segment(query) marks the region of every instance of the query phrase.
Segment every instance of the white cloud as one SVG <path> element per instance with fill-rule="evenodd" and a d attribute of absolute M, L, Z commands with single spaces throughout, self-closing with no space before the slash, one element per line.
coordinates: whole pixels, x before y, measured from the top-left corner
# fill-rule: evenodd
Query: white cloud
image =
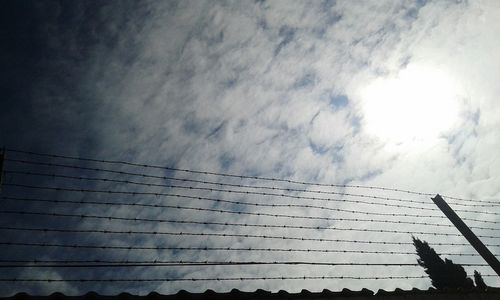
<path fill-rule="evenodd" d="M 317 2 L 271 1 L 260 3 L 182 1 L 178 3 L 154 2 L 140 5 L 133 13 L 129 7 L 101 9 L 88 31 L 100 38 L 83 59 L 84 64 L 62 59 L 79 77 L 72 89 L 81 99 L 64 103 L 50 96 L 50 91 L 65 96 L 65 87 L 54 81 L 38 91 L 41 99 L 35 103 L 43 115 L 54 116 L 55 104 L 63 124 L 83 123 L 74 133 L 82 144 L 87 136 L 97 143 L 91 152 L 97 157 L 111 157 L 147 163 L 175 165 L 182 168 L 289 178 L 308 181 L 378 185 L 468 197 L 498 197 L 500 161 L 495 152 L 499 145 L 497 96 L 500 92 L 496 80 L 499 76 L 499 5 L 493 1 L 462 2 L 338 1 L 333 6 Z M 374 131 L 367 128 L 369 121 L 363 91 L 374 82 L 395 78 L 407 67 L 424 65 L 443 71 L 456 86 L 457 118 L 438 134 L 404 143 L 380 138 L 382 130 L 402 129 L 388 123 Z M 247 282 L 158 284 L 158 292 L 171 293 L 183 288 L 198 292 L 210 287 L 225 292 L 233 287 L 251 290 L 258 288 L 297 291 L 302 288 L 313 290 L 350 288 L 359 289 L 359 281 L 305 282 Z M 267 268 L 235 269 L 224 268 L 183 270 L 170 273 L 191 276 L 261 275 L 320 274 L 341 275 L 348 272 L 361 275 L 370 274 L 358 269 Z M 142 209 L 139 213 L 126 207 L 100 211 L 111 214 L 161 218 L 202 219 L 207 217 L 190 211 Z M 287 220 L 213 213 L 208 218 L 220 221 L 286 224 Z M 412 281 L 363 281 L 362 286 L 367 288 L 428 287 L 427 280 Z M 352 239 L 384 239 L 389 235 L 328 231 L 301 234 L 322 237 L 340 237 Z M 234 207 L 184 199 L 162 198 L 167 203 L 226 209 Z M 339 216 L 326 211 L 311 209 L 280 209 L 268 210 L 273 212 L 320 216 Z M 165 240 L 188 245 L 209 243 L 231 245 L 228 240 L 215 241 L 202 237 L 186 239 L 169 238 Z M 230 199 L 272 201 L 262 196 L 240 196 L 215 192 L 209 196 Z M 235 246 L 278 245 L 276 241 L 242 239 L 233 242 Z M 158 257 L 175 258 L 174 253 L 130 254 L 121 254 L 130 258 Z M 243 259 L 241 253 L 212 253 L 209 259 Z M 70 53 L 83 51 L 69 29 Z M 356 260 L 355 256 L 320 255 L 326 260 Z M 368 206 L 374 212 L 401 211 L 405 209 Z M 346 209 L 358 209 L 357 203 L 326 204 Z M 205 253 L 182 253 L 187 258 L 204 260 Z M 160 240 L 137 238 L 136 242 L 153 245 Z M 299 242 L 283 242 L 283 247 L 311 245 Z M 372 107 L 384 110 L 392 110 L 376 100 Z M 126 239 L 118 237 L 109 241 L 118 245 L 127 243 Z M 176 226 L 146 225 L 150 228 L 172 229 Z M 66 151 L 86 152 L 71 144 Z M 294 258 L 308 260 L 310 255 L 294 254 Z M 409 235 L 390 237 L 410 242 Z M 166 271 L 154 269 L 149 275 L 162 275 Z M 340 96 L 344 97 L 339 107 L 332 102 Z M 386 224 L 374 224 L 373 228 L 392 228 Z M 401 229 L 418 230 L 419 226 L 407 225 Z M 236 227 L 230 230 L 235 233 L 250 232 Z M 246 211 L 259 211 L 253 207 L 237 207 Z M 133 14 L 125 23 L 121 17 L 127 13 Z M 262 254 L 256 253 L 247 256 L 259 260 Z M 145 293 L 140 288 L 133 286 L 132 292 Z M 406 275 L 407 268 L 392 271 Z M 278 235 L 293 230 L 273 230 Z M 437 91 L 429 90 L 422 95 L 435 95 Z M 267 234 L 267 230 L 254 230 L 253 233 Z M 271 200 L 283 204 L 283 199 L 276 197 Z M 363 226 L 347 221 L 346 226 Z M 284 254 L 269 256 L 279 260 Z M 75 292 L 62 286 L 66 294 Z M 99 33 L 101 22 L 106 29 Z M 430 201 L 428 197 L 411 197 Z M 132 275 L 144 276 L 139 270 Z M 339 245 L 317 245 L 326 248 Z M 112 291 L 103 285 L 101 291 Z M 113 183 L 102 188 L 115 188 Z M 105 242 L 105 237 L 94 240 Z M 435 242 L 440 238 L 428 237 Z"/>

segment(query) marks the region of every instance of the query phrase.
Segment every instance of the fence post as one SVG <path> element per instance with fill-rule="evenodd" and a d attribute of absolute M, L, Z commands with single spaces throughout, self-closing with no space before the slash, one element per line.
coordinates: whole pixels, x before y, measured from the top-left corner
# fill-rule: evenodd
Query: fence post
<path fill-rule="evenodd" d="M 468 241 L 498 275 L 500 276 L 500 262 L 487 248 L 481 241 L 461 219 L 445 201 L 438 193 L 432 200 L 445 215 L 449 219 Z"/>

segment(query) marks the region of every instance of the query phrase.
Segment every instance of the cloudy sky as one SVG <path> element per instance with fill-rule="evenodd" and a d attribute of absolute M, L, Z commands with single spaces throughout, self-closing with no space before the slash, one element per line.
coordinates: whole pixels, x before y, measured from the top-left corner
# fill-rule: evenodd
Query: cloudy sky
<path fill-rule="evenodd" d="M 185 169 L 323 183 L 387 187 L 494 202 L 500 197 L 500 106 L 498 102 L 500 70 L 500 3 L 496 1 L 419 1 L 117 1 L 113 2 L 79 1 L 1 2 L 1 81 L 3 104 L 0 113 L 0 142 L 7 148 L 80 157 L 119 160 Z M 391 219 L 380 213 L 415 214 L 422 217 L 400 216 L 394 220 L 448 224 L 428 196 L 361 188 L 338 188 L 244 179 L 44 157 L 8 152 L 6 158 L 122 171 L 227 184 L 280 187 L 259 192 L 293 195 L 299 198 L 176 188 L 171 185 L 239 190 L 220 185 L 149 178 L 106 172 L 6 161 L 2 196 L 7 197 L 131 203 L 157 203 L 223 210 L 331 218 Z M 3 272 L 2 278 L 153 278 L 184 278 L 278 276 L 424 276 L 420 267 L 217 266 L 197 267 L 68 270 L 55 268 L 35 269 L 23 268 Z M 436 232 L 457 234 L 454 228 L 392 223 L 294 219 L 176 209 L 19 201 L 2 199 L 1 210 L 199 221 Z M 228 282 L 158 282 L 145 284 L 73 283 L 3 283 L 3 295 L 24 291 L 41 294 L 59 291 L 74 295 L 91 290 L 114 295 L 122 291 L 143 294 L 153 291 L 175 294 L 179 289 L 228 291 L 232 288 L 299 291 L 328 289 L 429 288 L 428 279 L 394 280 L 331 280 L 232 281 Z M 286 261 L 297 260 L 331 262 L 415 262 L 415 256 L 286 253 L 177 251 L 138 251 L 2 246 L 2 258 L 62 260 L 75 259 Z M 143 245 L 301 248 L 391 251 L 413 251 L 413 245 L 377 246 L 353 243 L 282 241 L 254 238 L 213 238 L 205 237 L 78 234 L 18 232 L 2 231 L 3 241 L 100 245 Z M 411 235 L 327 230 L 270 229 L 230 226 L 173 224 L 2 214 L 1 225 L 21 227 L 235 233 L 335 239 L 411 242 Z M 174 197 L 156 197 L 44 190 L 11 185 L 27 185 L 178 194 L 253 203 L 318 205 L 331 210 L 306 207 L 261 207 Z M 482 235 L 499 235 L 495 207 L 467 206 L 474 202 L 450 199 L 453 208 L 477 211 L 459 213 L 474 226 L 494 228 L 473 230 Z M 151 183 L 164 186 L 152 186 L 27 175 L 11 171 L 51 173 Z M 432 243 L 467 243 L 461 236 L 416 235 Z M 441 253 L 474 253 L 470 246 L 434 246 Z M 484 263 L 479 257 L 451 257 L 455 262 Z M 343 195 L 339 193 L 403 199 L 399 201 Z M 472 267 L 484 274 L 495 274 L 487 267 Z M 351 201 L 313 200 L 306 197 L 347 199 Z M 485 277 L 487 284 L 498 285 L 496 277 Z M 320 190 L 324 193 L 291 191 L 285 189 Z M 488 245 L 499 243 L 493 238 L 483 238 Z"/>

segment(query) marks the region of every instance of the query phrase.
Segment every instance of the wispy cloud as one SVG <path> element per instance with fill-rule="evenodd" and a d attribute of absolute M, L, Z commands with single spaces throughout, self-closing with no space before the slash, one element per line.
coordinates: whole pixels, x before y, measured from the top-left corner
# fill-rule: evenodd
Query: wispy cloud
<path fill-rule="evenodd" d="M 13 78 L 3 80 L 14 87 L 7 96 L 12 99 L 1 113 L 1 139 L 7 146 L 81 156 L 111 158 L 192 169 L 297 179 L 307 181 L 393 186 L 415 190 L 485 199 L 497 199 L 500 170 L 496 151 L 499 141 L 497 96 L 500 91 L 495 79 L 499 77 L 498 39 L 500 6 L 495 2 L 427 1 L 404 2 L 396 1 L 310 1 L 203 2 L 199 1 L 125 2 L 101 4 L 49 2 L 34 4 L 29 9 L 16 6 L 10 20 L 20 30 L 7 37 L 14 43 L 22 41 L 20 34 L 27 34 L 36 50 L 12 54 L 15 61 L 30 58 L 34 64 L 14 66 L 5 72 Z M 367 99 L 362 93 L 373 81 L 397 78 L 408 66 L 427 64 L 445 73 L 455 85 L 452 92 L 459 111 L 454 125 L 430 141 L 388 141 L 370 130 L 365 111 Z M 280 220 L 261 217 L 214 214 L 201 216 L 188 210 L 133 210 L 123 207 L 98 209 L 100 214 L 137 217 L 219 220 L 230 222 L 256 222 L 282 224 Z M 298 290 L 294 282 L 166 283 L 150 287 L 168 294 L 182 288 L 200 291 L 210 287 L 224 292 L 235 286 L 247 290 L 259 288 Z M 241 259 L 241 253 L 206 255 L 200 252 L 142 252 L 112 251 L 108 256 L 123 259 Z M 180 205 L 253 212 L 257 208 L 173 198 L 143 197 L 141 201 L 155 203 L 159 200 Z M 227 267 L 209 269 L 150 270 L 150 275 L 199 277 L 227 275 Z M 257 268 L 231 268 L 239 276 L 261 274 L 277 276 L 291 272 L 289 267 Z M 183 238 L 161 238 L 164 244 L 221 246 L 213 240 L 203 237 Z M 362 282 L 367 288 L 426 287 L 427 281 L 417 280 L 413 282 Z M 292 271 L 302 274 L 360 274 L 351 268 L 297 268 Z M 156 230 L 191 230 L 200 227 L 153 223 L 130 226 Z M 124 245 L 130 242 L 123 238 L 92 235 L 85 243 Z M 68 222 L 78 228 L 106 227 L 120 230 L 124 224 L 93 221 Z M 235 238 L 230 245 L 245 247 L 272 246 L 277 242 Z M 211 193 L 211 197 L 245 201 L 251 199 L 267 201 L 265 197 L 220 193 Z M 303 215 L 332 216 L 328 211 L 289 208 L 286 213 Z M 380 234 L 335 232 L 334 236 L 362 239 L 379 238 Z M 334 281 L 326 283 L 334 290 L 342 287 L 359 288 L 358 281 Z M 300 287 L 318 291 L 325 288 L 325 281 L 306 281 Z M 67 293 L 81 293 L 87 288 L 69 284 L 56 287 Z M 161 241 L 145 237 L 133 238 L 134 245 L 156 245 Z M 120 189 L 119 185 L 111 183 L 92 183 L 89 188 Z M 33 30 L 24 29 L 15 19 L 25 16 L 33 23 Z M 328 231 L 302 232 L 304 236 L 333 237 Z M 93 206 L 63 209 L 80 213 L 96 212 Z M 361 208 L 375 212 L 394 211 L 401 209 L 365 206 Z M 25 286 L 31 292 L 49 293 L 46 286 Z M 116 293 L 112 286 L 92 286 L 99 292 Z M 106 195 L 81 196 L 77 199 L 107 200 Z M 139 285 L 130 285 L 130 292 L 145 293 Z M 23 238 L 45 240 L 52 237 L 19 235 Z M 345 224 L 318 221 L 312 224 L 329 226 Z M 347 209 L 358 206 L 345 203 L 331 206 Z M 184 176 L 181 172 L 160 172 L 154 174 Z M 249 233 L 245 228 L 230 228 L 233 233 Z M 304 245 L 298 242 L 283 242 L 282 247 Z M 92 257 L 98 252 L 83 251 L 77 255 Z M 26 48 L 24 44 L 13 44 L 13 52 Z M 98 271 L 95 275 L 114 275 L 116 271 Z M 252 253 L 245 258 L 259 260 L 262 254 Z M 58 195 L 47 193 L 47 197 L 75 197 L 68 194 Z M 396 236 L 394 240 L 411 241 L 408 236 Z M 39 276 L 60 276 L 52 270 Z M 295 254 L 292 258 L 307 259 L 309 255 Z M 129 274 L 140 277 L 143 270 L 138 269 Z M 51 180 L 33 181 L 39 184 L 53 184 Z M 341 259 L 356 260 L 355 256 L 344 255 Z M 5 290 L 8 295 L 18 290 L 13 287 Z M 38 205 L 28 205 L 30 209 L 44 209 Z M 46 211 L 61 211 L 50 205 Z M 274 232 L 285 234 L 291 230 L 283 229 Z M 191 194 L 202 196 L 208 193 L 200 191 Z M 145 187 L 135 187 L 137 191 L 150 190 Z M 220 228 L 206 226 L 207 232 Z M 236 185 L 238 180 L 223 179 Z M 390 113 L 392 107 L 381 107 Z M 392 226 L 380 224 L 381 229 Z"/>

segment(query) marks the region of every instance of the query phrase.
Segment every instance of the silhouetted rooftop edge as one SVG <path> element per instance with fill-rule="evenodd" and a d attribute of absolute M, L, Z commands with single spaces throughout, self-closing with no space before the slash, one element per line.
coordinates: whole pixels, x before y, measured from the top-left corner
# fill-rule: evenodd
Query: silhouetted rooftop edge
<path fill-rule="evenodd" d="M 118 299 L 137 300 L 156 299 L 160 300 L 177 299 L 197 299 L 201 300 L 206 299 L 328 299 L 332 298 L 337 299 L 349 298 L 362 299 L 370 299 L 387 297 L 409 299 L 435 299 L 436 293 L 444 297 L 443 299 L 468 299 L 500 299 L 500 288 L 489 287 L 488 289 L 482 290 L 477 288 L 467 289 L 451 289 L 437 290 L 433 288 L 426 290 L 422 290 L 415 288 L 408 290 L 403 290 L 398 288 L 393 291 L 388 291 L 381 289 L 375 292 L 365 288 L 358 290 L 352 290 L 344 288 L 340 291 L 333 291 L 326 289 L 320 292 L 312 292 L 304 289 L 300 292 L 296 293 L 292 293 L 282 290 L 275 292 L 266 291 L 261 289 L 251 292 L 247 292 L 234 289 L 228 292 L 219 292 L 209 289 L 201 293 L 192 293 L 185 290 L 181 290 L 174 294 L 166 295 L 160 294 L 156 292 L 152 292 L 146 295 L 133 295 L 129 293 L 121 293 L 117 295 L 101 295 L 95 292 L 89 292 L 83 295 L 77 296 L 68 296 L 59 292 L 55 292 L 49 295 L 43 296 L 30 295 L 26 293 L 18 293 L 9 297 L 0 297 L 1 300 L 62 300 L 66 299 L 75 300 L 89 300 L 102 299 L 111 300 Z"/>

